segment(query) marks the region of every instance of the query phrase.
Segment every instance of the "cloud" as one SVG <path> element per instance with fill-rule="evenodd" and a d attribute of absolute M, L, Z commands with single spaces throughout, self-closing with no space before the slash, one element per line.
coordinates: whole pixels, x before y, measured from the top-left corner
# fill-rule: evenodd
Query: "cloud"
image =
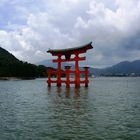
<path fill-rule="evenodd" d="M 50 48 L 56 49 L 72 47 L 78 46 L 89 42 L 93 41 L 94 50 L 90 50 L 86 55 L 88 59 L 85 63 L 99 67 L 101 67 L 113 64 L 123 60 L 128 60 L 139 59 L 140 53 L 140 28 L 139 24 L 140 20 L 140 0 L 129 0 L 125 1 L 119 0 L 114 0 L 113 4 L 111 0 L 86 0 L 61 0 L 58 2 L 55 0 L 43 0 L 41 1 L 37 0 L 33 1 L 15 0 L 12 1 L 8 0 L 2 0 L 0 6 L 0 20 L 4 21 L 0 23 L 0 43 L 3 47 L 11 52 L 19 58 L 19 59 L 35 63 L 44 59 L 50 59 L 51 55 L 47 54 L 46 51 Z M 5 10 L 8 3 L 8 12 Z M 8 15 L 8 18 L 5 17 Z"/>

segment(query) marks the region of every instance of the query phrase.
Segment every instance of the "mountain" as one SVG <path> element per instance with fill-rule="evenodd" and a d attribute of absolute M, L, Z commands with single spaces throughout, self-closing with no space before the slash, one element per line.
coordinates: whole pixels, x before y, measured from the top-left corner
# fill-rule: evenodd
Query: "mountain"
<path fill-rule="evenodd" d="M 5 63 L 9 62 L 7 63 L 15 63 L 19 61 L 17 58 L 6 50 L 0 47 L 0 64 L 5 62 Z"/>
<path fill-rule="evenodd" d="M 52 60 L 45 60 L 41 61 L 35 64 L 39 65 L 43 65 L 47 67 L 52 67 L 56 69 L 57 67 L 57 63 L 53 63 Z M 72 67 L 70 68 L 74 68 L 74 64 L 72 63 L 65 62 L 61 63 L 62 70 L 63 69 L 65 69 L 65 66 L 69 65 L 70 66 Z"/>
<path fill-rule="evenodd" d="M 132 62 L 126 61 L 124 61 L 110 67 L 100 69 L 98 68 L 91 68 L 90 66 L 89 70 L 90 74 L 92 74 L 96 76 L 102 76 L 100 75 L 109 76 L 125 76 L 130 75 L 135 73 L 135 75 L 140 75 L 140 60 L 136 60 Z M 57 68 L 57 63 L 53 63 L 52 60 L 45 60 L 37 63 L 39 66 L 40 64 L 49 67 Z M 72 69 L 74 68 L 74 64 L 70 63 L 62 63 L 62 68 L 63 70 L 66 65 L 70 65 L 72 68 Z"/>
<path fill-rule="evenodd" d="M 0 79 L 4 79 L 1 77 L 17 77 L 29 79 L 35 77 L 42 77 L 46 76 L 46 69 L 48 69 L 44 66 L 36 66 L 36 65 L 25 62 L 19 60 L 13 55 L 6 50 L 1 47 L 0 48 Z"/>
<path fill-rule="evenodd" d="M 105 68 L 101 69 L 94 68 L 90 68 L 90 73 L 94 74 L 95 75 L 105 75 L 109 76 L 113 75 L 120 76 L 135 75 L 139 76 L 140 74 L 140 60 L 136 60 L 131 62 L 127 61 L 124 61 L 110 67 Z"/>

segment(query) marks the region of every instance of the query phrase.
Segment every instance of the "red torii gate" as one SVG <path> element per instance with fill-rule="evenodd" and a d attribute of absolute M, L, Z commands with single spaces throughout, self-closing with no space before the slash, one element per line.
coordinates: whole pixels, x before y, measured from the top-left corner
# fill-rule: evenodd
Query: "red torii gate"
<path fill-rule="evenodd" d="M 57 59 L 54 59 L 53 62 L 56 62 L 58 65 L 58 67 L 56 71 L 55 71 L 52 69 L 48 69 L 48 78 L 47 82 L 49 87 L 51 86 L 51 83 L 57 83 L 58 88 L 63 83 L 67 84 L 66 85 L 66 87 L 70 87 L 70 84 L 75 84 L 75 87 L 80 87 L 80 83 L 84 83 L 86 88 L 87 87 L 88 87 L 89 80 L 88 79 L 88 67 L 83 67 L 86 69 L 84 70 L 79 70 L 79 61 L 82 61 L 86 59 L 86 57 L 80 57 L 79 54 L 86 53 L 87 50 L 93 48 L 91 44 L 93 43 L 91 41 L 90 43 L 79 47 L 65 49 L 61 49 L 57 50 L 58 49 L 51 50 L 51 49 L 46 52 L 53 54 L 51 55 L 53 56 L 57 56 Z M 75 68 L 74 70 L 70 70 L 70 66 L 65 66 L 65 71 L 62 71 L 61 68 L 61 63 L 64 62 L 69 62 L 71 61 L 75 61 Z M 51 80 L 51 74 L 56 74 L 56 80 Z M 80 80 L 80 74 L 85 74 L 85 80 Z M 70 80 L 70 75 L 71 73 L 75 75 L 75 77 L 73 81 Z M 61 77 L 62 74 L 65 74 L 66 76 L 66 80 L 62 80 Z M 71 58 L 71 55 L 75 55 L 74 58 Z M 65 56 L 65 58 L 62 58 L 62 56 Z"/>

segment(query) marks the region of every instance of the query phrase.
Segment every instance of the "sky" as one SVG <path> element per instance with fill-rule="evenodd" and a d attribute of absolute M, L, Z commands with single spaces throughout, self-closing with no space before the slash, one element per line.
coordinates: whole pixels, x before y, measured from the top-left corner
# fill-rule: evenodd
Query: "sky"
<path fill-rule="evenodd" d="M 52 59 L 52 55 L 45 52 L 49 49 L 60 49 L 73 47 L 77 47 L 88 43 L 92 41 L 93 49 L 88 51 L 85 55 L 87 59 L 85 62 L 87 66 L 88 65 L 95 67 L 103 67 L 110 66 L 119 62 L 128 60 L 129 61 L 140 59 L 140 0 L 0 0 L 0 46 L 7 50 L 16 56 L 18 59 L 32 63 L 36 63 L 48 59 Z"/>

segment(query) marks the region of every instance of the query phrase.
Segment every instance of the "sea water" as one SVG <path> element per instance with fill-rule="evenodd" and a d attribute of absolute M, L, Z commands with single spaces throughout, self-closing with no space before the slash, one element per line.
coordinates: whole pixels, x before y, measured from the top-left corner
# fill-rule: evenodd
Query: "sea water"
<path fill-rule="evenodd" d="M 46 83 L 46 79 L 26 80 L 0 81 L 0 140 L 136 140 L 140 139 L 140 78 L 131 78 L 133 77 L 125 78 L 101 77 L 99 78 L 91 78 L 89 87 L 87 89 L 82 85 L 80 89 L 75 89 L 74 86 L 67 88 L 63 85 L 59 88 L 54 85 L 50 88 L 48 88 Z"/>

